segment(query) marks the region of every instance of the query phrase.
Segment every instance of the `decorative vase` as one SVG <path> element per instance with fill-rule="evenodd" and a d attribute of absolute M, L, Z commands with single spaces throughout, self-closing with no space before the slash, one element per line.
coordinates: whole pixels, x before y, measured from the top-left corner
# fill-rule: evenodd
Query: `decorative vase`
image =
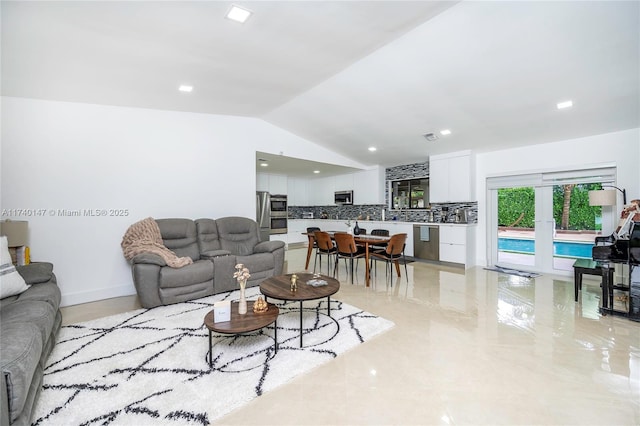
<path fill-rule="evenodd" d="M 238 309 L 238 314 L 243 315 L 247 313 L 247 302 L 245 296 L 245 290 L 246 282 L 242 282 L 240 288 L 240 297 Z"/>
<path fill-rule="evenodd" d="M 357 220 L 355 223 L 355 226 L 353 230 L 353 234 L 357 236 L 358 235 L 360 234 L 360 230 Z"/>

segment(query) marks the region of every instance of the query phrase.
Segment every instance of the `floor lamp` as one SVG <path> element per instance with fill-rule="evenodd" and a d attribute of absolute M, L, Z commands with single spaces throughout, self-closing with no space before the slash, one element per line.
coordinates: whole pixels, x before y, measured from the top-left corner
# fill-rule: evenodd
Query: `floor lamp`
<path fill-rule="evenodd" d="M 615 186 L 611 185 L 602 185 L 602 188 L 614 188 L 615 190 L 611 189 L 607 190 L 608 189 L 595 190 L 589 191 L 589 205 L 594 206 L 605 206 L 616 205 L 616 196 L 615 189 L 621 192 L 623 196 L 623 206 L 627 205 L 626 193 L 626 189 L 621 189 Z"/>
<path fill-rule="evenodd" d="M 610 187 L 615 189 L 593 190 L 588 192 L 590 206 L 616 206 L 616 197 L 617 195 L 615 190 L 622 192 L 623 196 L 623 205 L 626 205 L 626 189 L 621 189 L 612 185 L 603 185 L 603 187 Z M 629 237 L 630 230 L 634 215 L 629 213 L 626 217 L 621 219 L 614 233 L 618 239 L 628 239 Z"/>

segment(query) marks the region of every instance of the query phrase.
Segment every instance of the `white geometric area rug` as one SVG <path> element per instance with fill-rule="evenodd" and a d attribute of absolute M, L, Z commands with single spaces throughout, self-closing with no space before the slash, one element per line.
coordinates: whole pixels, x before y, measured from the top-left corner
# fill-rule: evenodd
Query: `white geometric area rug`
<path fill-rule="evenodd" d="M 271 390 L 393 327 L 394 323 L 336 300 L 331 299 L 331 318 L 327 316 L 327 298 L 303 303 L 303 348 L 300 348 L 299 302 L 283 304 L 271 299 L 280 309 L 277 325 L 278 353 L 273 352 L 273 326 L 246 335 L 232 336 L 213 333 L 213 368 L 208 364 L 209 334 L 202 321 L 216 300 L 238 300 L 240 292 L 234 291 L 183 303 L 136 311 L 63 327 L 45 368 L 42 390 L 32 416 L 32 425 L 207 425 L 265 392 Z M 249 310 L 259 293 L 259 288 L 247 288 Z"/>

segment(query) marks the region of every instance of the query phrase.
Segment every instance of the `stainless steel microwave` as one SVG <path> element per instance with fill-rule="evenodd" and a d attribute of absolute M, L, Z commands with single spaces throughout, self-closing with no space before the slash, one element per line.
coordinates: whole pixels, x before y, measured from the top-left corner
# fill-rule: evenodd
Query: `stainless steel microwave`
<path fill-rule="evenodd" d="M 352 205 L 353 203 L 353 192 L 352 190 L 350 191 L 336 191 L 334 195 L 334 203 L 337 205 Z"/>

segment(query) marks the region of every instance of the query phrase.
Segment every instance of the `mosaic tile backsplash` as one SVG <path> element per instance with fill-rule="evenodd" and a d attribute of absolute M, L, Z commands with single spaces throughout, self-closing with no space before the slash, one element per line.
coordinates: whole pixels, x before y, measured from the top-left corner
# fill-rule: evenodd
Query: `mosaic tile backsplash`
<path fill-rule="evenodd" d="M 469 202 L 467 203 L 433 203 L 430 210 L 422 209 L 400 210 L 389 209 L 387 205 L 354 205 L 338 206 L 334 205 L 322 206 L 309 206 L 305 207 L 297 206 L 289 207 L 289 218 L 302 219 L 304 212 L 311 212 L 315 218 L 320 218 L 323 213 L 327 214 L 330 219 L 357 219 L 384 220 L 395 220 L 410 222 L 428 222 L 429 210 L 433 213 L 434 222 L 455 222 L 455 209 L 467 208 L 467 223 L 477 223 L 477 202 Z M 425 162 L 385 168 L 385 181 L 429 177 L 429 163 Z M 385 199 L 388 205 L 389 199 L 388 186 L 386 184 Z"/>
<path fill-rule="evenodd" d="M 305 206 L 307 207 L 296 206 L 288 207 L 289 218 L 296 219 L 303 219 L 303 212 L 312 212 L 314 218 L 320 218 L 323 213 L 327 214 L 330 219 L 357 219 L 382 220 L 383 210 L 384 210 L 385 221 L 394 220 L 410 222 L 428 222 L 428 210 L 397 210 L 389 209 L 383 205 L 357 205 L 341 206 L 329 205 L 327 206 Z M 477 202 L 463 203 L 432 204 L 431 209 L 434 213 L 434 222 L 455 222 L 455 209 L 462 208 L 468 208 L 468 223 L 477 223 Z M 444 213 L 443 207 L 449 211 Z"/>

